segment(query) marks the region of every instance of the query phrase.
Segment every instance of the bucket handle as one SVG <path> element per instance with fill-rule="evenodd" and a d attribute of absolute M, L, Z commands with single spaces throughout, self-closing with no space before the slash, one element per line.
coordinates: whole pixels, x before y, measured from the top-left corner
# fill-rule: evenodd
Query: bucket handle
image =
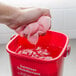
<path fill-rule="evenodd" d="M 13 35 L 10 39 L 11 40 L 17 35 Z"/>
<path fill-rule="evenodd" d="M 72 46 L 68 46 L 65 51 L 64 56 L 65 57 L 69 55 L 70 55 L 71 47 Z"/>

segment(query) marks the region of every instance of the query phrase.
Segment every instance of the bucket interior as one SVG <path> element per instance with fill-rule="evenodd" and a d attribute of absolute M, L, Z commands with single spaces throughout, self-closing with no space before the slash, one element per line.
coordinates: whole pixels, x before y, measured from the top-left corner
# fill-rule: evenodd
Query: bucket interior
<path fill-rule="evenodd" d="M 12 40 L 12 42 L 10 44 L 8 44 L 8 47 L 10 51 L 16 52 L 16 50 L 22 50 L 22 49 L 33 49 L 37 47 L 42 47 L 43 49 L 46 49 L 47 48 L 47 49 L 50 52 L 51 57 L 56 58 L 57 56 L 59 56 L 60 52 L 61 53 L 63 48 L 63 49 L 66 43 L 67 40 L 67 37 L 64 34 L 61 33 L 55 32 L 54 31 L 48 31 L 46 34 L 47 35 L 41 36 L 39 37 L 38 43 L 36 45 L 30 44 L 28 41 L 25 37 L 20 37 L 19 35 L 14 40 Z M 48 47 L 48 48 L 47 48 Z"/>

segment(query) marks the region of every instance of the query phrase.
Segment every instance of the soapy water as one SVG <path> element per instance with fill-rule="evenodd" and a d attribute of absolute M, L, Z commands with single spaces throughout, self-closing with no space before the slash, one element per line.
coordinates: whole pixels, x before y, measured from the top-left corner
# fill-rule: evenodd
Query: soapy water
<path fill-rule="evenodd" d="M 35 48 L 37 49 L 25 49 L 17 51 L 16 49 L 16 53 L 26 56 L 33 57 L 31 58 L 36 58 L 44 60 L 51 60 L 52 58 L 50 54 L 47 49 L 43 49 L 40 47 Z"/>

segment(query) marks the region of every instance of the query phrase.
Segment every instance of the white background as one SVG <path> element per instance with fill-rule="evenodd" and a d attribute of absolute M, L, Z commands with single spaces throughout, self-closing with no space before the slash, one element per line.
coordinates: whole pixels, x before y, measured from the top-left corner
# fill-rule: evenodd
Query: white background
<path fill-rule="evenodd" d="M 20 7 L 33 7 L 31 6 L 36 7 L 49 8 L 51 12 L 52 18 L 52 30 L 53 30 L 65 33 L 66 34 L 70 37 L 68 38 L 76 38 L 76 0 L 0 0 L 0 2 L 2 2 L 13 6 Z M 7 43 L 8 42 L 10 37 L 15 34 L 17 34 L 12 30 L 10 29 L 6 26 L 2 24 L 0 24 L 0 43 Z"/>

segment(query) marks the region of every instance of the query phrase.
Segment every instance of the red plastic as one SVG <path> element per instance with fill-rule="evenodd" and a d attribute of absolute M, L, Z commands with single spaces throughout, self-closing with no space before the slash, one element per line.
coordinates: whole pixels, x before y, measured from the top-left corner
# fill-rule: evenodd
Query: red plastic
<path fill-rule="evenodd" d="M 18 35 L 11 39 L 9 43 L 7 44 L 6 48 L 10 56 L 11 65 L 12 69 L 12 76 L 62 76 L 62 71 L 65 54 L 67 53 L 66 49 L 67 51 L 68 42 L 69 40 L 67 36 L 61 33 L 52 31 L 48 31 L 45 36 L 41 36 L 40 35 L 39 40 L 36 46 L 29 43 L 27 39 L 25 37 L 21 37 Z M 26 48 L 34 48 L 39 46 L 43 48 L 49 47 L 48 50 L 51 54 L 51 56 L 54 58 L 51 60 L 42 60 L 26 56 L 17 54 L 15 51 L 18 49 L 19 50 Z M 21 46 L 20 48 L 18 47 Z M 70 53 L 70 48 L 69 51 Z"/>
<path fill-rule="evenodd" d="M 64 57 L 68 56 L 69 55 L 71 50 L 71 46 L 68 46 L 65 53 L 64 52 Z"/>

